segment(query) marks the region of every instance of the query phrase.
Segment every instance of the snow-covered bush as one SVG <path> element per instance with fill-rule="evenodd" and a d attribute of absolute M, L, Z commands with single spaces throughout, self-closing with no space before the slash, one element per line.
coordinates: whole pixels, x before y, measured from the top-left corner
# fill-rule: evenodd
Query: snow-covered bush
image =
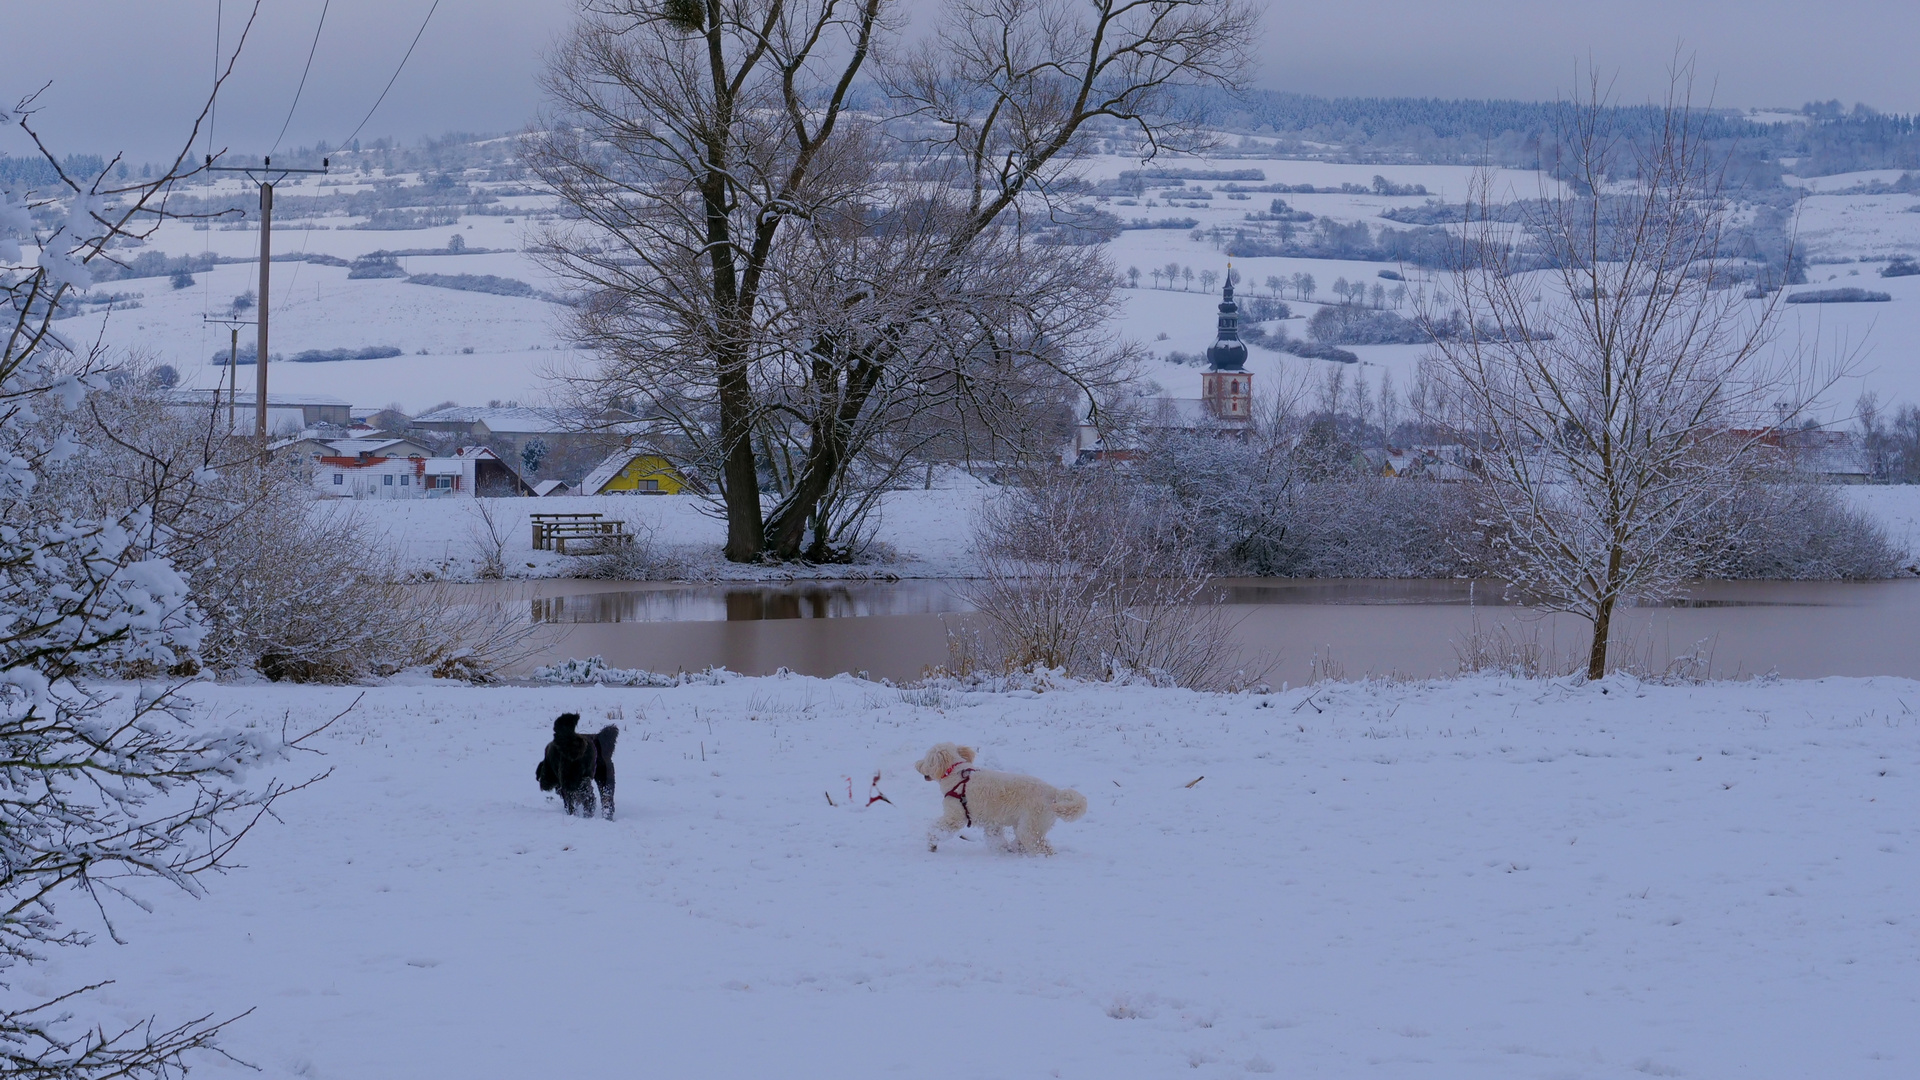
<path fill-rule="evenodd" d="M 984 639 L 961 638 L 962 668 L 982 664 L 1007 672 L 1039 667 L 1090 678 L 1143 678 L 1153 682 L 1200 688 L 1229 688 L 1258 680 L 1246 671 L 1230 635 L 1236 621 L 1209 600 L 1209 561 L 1164 493 L 1107 468 L 1053 469 L 1028 473 L 1018 485 L 985 506 L 975 525 L 975 542 L 982 573 L 967 595 L 987 625 Z"/>
<path fill-rule="evenodd" d="M 1219 573 L 1298 577 L 1454 577 L 1477 567 L 1477 539 L 1469 490 L 1461 485 L 1373 476 L 1351 464 L 1354 449 L 1321 434 L 1340 430 L 1336 423 L 1307 423 L 1305 431 L 1258 432 L 1246 441 L 1180 432 L 1157 441 L 1141 466 L 1142 479 L 1166 491 L 1212 569 Z"/>
<path fill-rule="evenodd" d="M 277 680 L 341 682 L 459 659 L 452 672 L 479 678 L 516 654 L 516 635 L 527 628 L 518 614 L 455 602 L 438 590 L 405 581 L 381 553 L 384 543 L 346 504 L 316 497 L 302 460 L 279 460 L 263 468 L 249 439 L 225 437 L 225 410 L 186 413 L 162 396 L 137 360 L 124 363 L 76 416 L 74 433 L 89 451 L 48 466 L 48 496 L 80 513 L 103 518 L 145 505 L 157 526 L 155 549 L 185 572 L 189 594 L 202 618 L 197 660 L 221 675 L 257 671 Z"/>
<path fill-rule="evenodd" d="M 1880 579 L 1895 577 L 1911 554 L 1898 550 L 1880 524 L 1867 514 L 1846 504 L 1836 487 L 1802 482 L 1745 486 L 1702 530 L 1711 546 L 1704 570 L 1713 577 L 1789 580 Z"/>
<path fill-rule="evenodd" d="M 1829 289 L 1809 290 L 1791 294 L 1785 297 L 1785 303 L 1792 304 L 1858 303 L 1861 302 L 1888 302 L 1892 299 L 1890 294 L 1856 287 L 1842 287 Z"/>

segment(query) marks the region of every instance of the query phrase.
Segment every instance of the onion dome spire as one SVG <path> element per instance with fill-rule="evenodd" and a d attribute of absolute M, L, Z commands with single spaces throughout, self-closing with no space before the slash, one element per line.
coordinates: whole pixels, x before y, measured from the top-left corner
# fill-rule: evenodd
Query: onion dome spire
<path fill-rule="evenodd" d="M 1217 340 L 1208 349 L 1206 354 L 1210 370 L 1219 371 L 1242 371 L 1248 355 L 1247 346 L 1240 340 L 1237 329 L 1238 309 L 1233 296 L 1233 271 L 1229 262 L 1219 310 Z"/>

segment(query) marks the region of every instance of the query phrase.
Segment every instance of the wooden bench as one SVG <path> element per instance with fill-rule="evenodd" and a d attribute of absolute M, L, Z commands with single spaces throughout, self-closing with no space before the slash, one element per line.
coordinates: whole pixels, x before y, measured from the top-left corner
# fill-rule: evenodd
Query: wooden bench
<path fill-rule="evenodd" d="M 564 555 L 607 551 L 633 543 L 634 535 L 626 530 L 626 523 L 619 519 L 605 519 L 600 513 L 586 514 L 548 514 L 534 515 L 534 547 L 540 549 L 552 550 Z"/>
<path fill-rule="evenodd" d="M 534 513 L 529 515 L 531 527 L 531 542 L 534 550 L 550 550 L 559 531 L 569 531 L 585 523 L 598 523 L 604 516 L 599 513 Z"/>

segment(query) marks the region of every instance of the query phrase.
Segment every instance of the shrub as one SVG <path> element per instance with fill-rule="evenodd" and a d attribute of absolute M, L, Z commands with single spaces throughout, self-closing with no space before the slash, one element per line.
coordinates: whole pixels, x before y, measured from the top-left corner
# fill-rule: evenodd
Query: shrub
<path fill-rule="evenodd" d="M 1201 688 L 1234 688 L 1250 681 L 1229 638 L 1236 622 L 1210 600 L 1207 558 L 1161 492 L 1108 468 L 1055 468 L 1034 472 L 986 506 L 976 522 L 974 540 L 983 573 L 968 594 L 986 628 L 983 659 L 1008 672 L 1041 667 L 1092 678 L 1144 678 L 1156 683 Z"/>
<path fill-rule="evenodd" d="M 1714 552 L 1705 568 L 1707 576 L 1741 579 L 1809 580 L 1863 580 L 1895 577 L 1908 554 L 1896 548 L 1882 527 L 1868 514 L 1848 506 L 1836 486 L 1802 483 L 1750 484 L 1702 530 L 1702 541 Z"/>
<path fill-rule="evenodd" d="M 364 223 L 348 227 L 362 230 L 385 231 L 406 231 L 440 227 L 457 224 L 459 220 L 458 212 L 450 211 L 392 209 L 384 209 L 373 212 Z"/>
<path fill-rule="evenodd" d="M 172 288 L 176 290 L 191 288 L 195 283 L 195 279 L 192 273 L 184 268 L 175 271 L 169 275 L 169 281 Z"/>
<path fill-rule="evenodd" d="M 1308 322 L 1308 332 L 1318 341 L 1329 344 L 1353 345 L 1370 344 L 1419 344 L 1428 341 L 1428 335 L 1416 324 L 1390 311 L 1367 308 L 1356 305 L 1341 304 L 1322 307 Z"/>
<path fill-rule="evenodd" d="M 1806 291 L 1788 295 L 1784 301 L 1790 304 L 1823 303 L 1887 302 L 1891 300 L 1890 294 L 1871 291 L 1855 287 L 1838 288 Z"/>
<path fill-rule="evenodd" d="M 408 278 L 409 283 L 449 289 L 515 297 L 536 298 L 540 296 L 539 291 L 525 281 L 493 275 L 460 274 L 456 275 L 416 274 Z"/>
<path fill-rule="evenodd" d="M 398 263 L 397 259 L 390 255 L 369 255 L 357 259 L 349 266 L 348 279 L 404 278 L 408 276 Z"/>
<path fill-rule="evenodd" d="M 1292 318 L 1292 309 L 1285 302 L 1272 297 L 1253 296 L 1241 298 L 1238 302 L 1244 322 L 1255 323 Z"/>
<path fill-rule="evenodd" d="M 1358 363 L 1358 356 L 1352 352 L 1324 343 L 1289 339 L 1282 337 L 1278 343 L 1278 350 L 1303 358 L 1319 359 L 1349 364 Z"/>
<path fill-rule="evenodd" d="M 1910 256 L 1900 256 L 1893 259 L 1879 271 L 1879 276 L 1886 278 L 1920 275 L 1920 263 Z"/>
<path fill-rule="evenodd" d="M 1476 571 L 1476 537 L 1469 486 L 1376 477 L 1350 467 L 1351 446 L 1320 454 L 1327 437 L 1314 438 L 1314 428 L 1327 433 L 1338 426 L 1321 419 L 1296 441 L 1300 419 L 1241 442 L 1182 433 L 1157 441 L 1141 466 L 1141 478 L 1167 492 L 1214 570 L 1226 574 L 1313 577 L 1451 577 Z"/>
<path fill-rule="evenodd" d="M 306 350 L 295 354 L 290 358 L 292 362 L 303 363 L 312 363 L 391 358 L 404 354 L 399 348 L 388 346 L 374 346 L 355 350 L 344 348 L 339 348 L 328 350 Z M 251 360 L 243 358 L 243 363 Z"/>

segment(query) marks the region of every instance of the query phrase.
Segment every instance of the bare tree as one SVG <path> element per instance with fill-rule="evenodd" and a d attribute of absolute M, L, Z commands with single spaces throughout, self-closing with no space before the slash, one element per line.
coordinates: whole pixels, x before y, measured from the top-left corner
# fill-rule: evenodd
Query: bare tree
<path fill-rule="evenodd" d="M 1638 142 L 1614 132 L 1601 86 L 1564 111 L 1558 184 L 1529 207 L 1522 234 L 1496 220 L 1489 179 L 1476 184 L 1450 294 L 1460 318 L 1429 304 L 1420 316 L 1435 337 L 1428 363 L 1438 391 L 1427 413 L 1476 448 L 1484 482 L 1483 520 L 1506 577 L 1532 591 L 1549 608 L 1577 613 L 1592 623 L 1587 676 L 1604 675 L 1614 612 L 1621 601 L 1670 597 L 1704 565 L 1702 523 L 1737 492 L 1764 455 L 1777 407 L 1790 418 L 1812 402 L 1835 374 L 1816 375 L 1800 352 L 1774 348 L 1774 300 L 1743 301 L 1722 246 L 1730 209 L 1681 74 L 1673 81 L 1658 133 Z"/>
<path fill-rule="evenodd" d="M 605 362 L 575 385 L 604 401 L 631 401 L 669 451 L 713 471 L 728 522 L 728 558 L 831 557 L 893 474 L 963 420 L 993 443 L 1024 447 L 1037 438 L 1026 404 L 1062 412 L 1114 381 L 1122 365 L 1094 332 L 1110 304 L 1114 274 L 1093 252 L 1038 246 L 1024 224 L 1028 214 L 1061 215 L 1047 195 L 1071 170 L 1092 124 L 1133 124 L 1150 147 L 1197 145 L 1204 136 L 1178 90 L 1195 82 L 1231 83 L 1245 64 L 1254 14 L 1244 0 L 1173 0 L 1152 4 L 1058 0 L 955 0 L 935 37 L 883 70 L 885 94 L 852 111 L 853 86 L 888 29 L 880 0 L 709 0 L 654 10 L 629 0 L 593 0 L 577 34 L 555 59 L 546 83 L 556 115 L 528 144 L 530 162 L 573 208 L 574 224 L 545 238 L 549 262 L 589 293 L 574 330 Z M 763 509 L 763 476 L 777 498 Z"/>
<path fill-rule="evenodd" d="M 726 556 L 737 561 L 757 559 L 765 546 L 754 434 L 764 412 L 755 386 L 757 367 L 777 346 L 764 331 L 767 280 L 787 223 L 848 202 L 871 177 L 858 163 L 862 132 L 848 132 L 852 154 L 841 155 L 836 135 L 861 123 L 846 116 L 850 96 L 881 28 L 882 0 L 686 0 L 661 6 L 634 0 L 585 0 L 579 26 L 553 57 L 544 84 L 554 115 L 525 142 L 529 164 L 564 199 L 574 218 L 545 235 L 542 248 L 556 269 L 589 292 L 575 336 L 606 354 L 612 391 L 631 390 L 655 428 L 684 441 L 677 456 L 707 467 L 729 521 Z"/>

